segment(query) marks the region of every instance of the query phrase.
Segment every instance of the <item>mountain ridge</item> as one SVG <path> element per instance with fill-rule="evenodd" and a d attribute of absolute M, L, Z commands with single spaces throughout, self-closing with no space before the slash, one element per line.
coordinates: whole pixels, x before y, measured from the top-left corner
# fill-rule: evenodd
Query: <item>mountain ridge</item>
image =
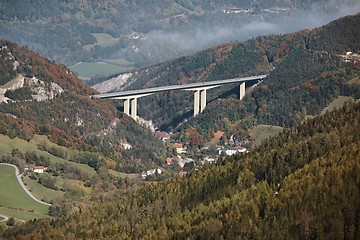
<path fill-rule="evenodd" d="M 21 48 L 16 44 L 6 40 L 0 40 L 1 65 L 5 67 L 1 69 L 2 76 L 0 82 L 7 85 L 13 77 L 24 75 L 25 82 L 21 88 L 11 90 L 4 87 L 4 95 L 13 99 L 7 103 L 0 104 L 2 133 L 12 136 L 19 136 L 25 139 L 31 139 L 34 133 L 47 135 L 53 141 L 61 145 L 71 148 L 77 148 L 89 151 L 100 151 L 102 155 L 115 159 L 125 170 L 130 162 L 121 156 L 124 151 L 137 151 L 142 145 L 147 146 L 141 141 L 129 137 L 131 128 L 146 139 L 151 139 L 158 147 L 158 157 L 149 157 L 150 161 L 141 163 L 140 168 L 153 165 L 152 161 L 160 161 L 165 148 L 146 130 L 140 126 L 124 126 L 137 124 L 122 114 L 118 114 L 116 109 L 110 102 L 91 99 L 89 95 L 96 94 L 95 90 L 87 86 L 63 65 L 57 65 L 25 48 Z M 46 94 L 53 95 L 50 90 L 56 85 L 63 89 L 52 97 L 43 101 L 37 101 L 37 94 L 45 91 Z M 131 138 L 134 149 L 127 150 L 120 146 L 124 143 L 129 142 Z M 19 121 L 28 122 L 34 127 L 29 128 L 15 123 Z M 149 148 L 147 154 L 154 155 Z M 17 126 L 14 131 L 13 126 Z"/>
<path fill-rule="evenodd" d="M 212 131 L 216 132 L 217 128 L 204 127 L 205 132 L 200 124 L 205 125 L 205 121 L 211 121 L 211 125 L 221 125 L 221 117 L 226 117 L 233 120 L 238 119 L 247 114 L 254 114 L 259 124 L 270 124 L 288 127 L 300 122 L 307 113 L 315 114 L 340 94 L 356 94 L 357 90 L 352 90 L 342 72 L 348 67 L 354 67 L 349 76 L 356 73 L 357 64 L 350 66 L 345 66 L 339 55 L 349 51 L 357 52 L 360 47 L 356 40 L 360 31 L 358 31 L 359 14 L 334 21 L 320 28 L 281 35 L 274 35 L 258 37 L 245 41 L 227 43 L 184 57 L 140 69 L 126 74 L 127 83 L 123 84 L 119 90 L 128 90 L 159 86 L 237 77 L 262 74 L 269 74 L 268 78 L 241 101 L 233 102 L 231 110 L 222 111 L 219 104 L 211 104 L 220 101 L 215 98 L 227 91 L 229 92 L 223 96 L 236 96 L 235 90 L 230 87 L 208 91 L 208 105 L 204 113 L 189 121 L 196 125 L 187 124 L 182 130 L 190 127 L 198 129 L 204 137 Z M 177 124 L 190 117 L 191 99 L 187 93 L 170 93 L 146 97 L 145 104 L 140 98 L 139 111 L 140 116 L 152 120 L 156 126 L 165 129 L 176 129 Z M 304 104 L 295 103 L 292 107 L 284 106 L 285 111 L 281 112 L 277 111 L 275 101 L 281 101 L 283 105 L 294 101 L 295 98 L 289 99 L 292 94 L 297 94 Z M 338 79 L 331 88 L 314 86 L 309 83 L 326 84 L 332 78 Z M 319 44 L 332 36 L 332 32 L 337 32 L 332 41 L 329 40 L 326 49 L 319 49 Z M 272 114 L 276 114 L 276 120 L 269 119 Z M 176 114 L 182 117 L 178 119 L 173 116 Z M 233 110 L 233 114 L 225 113 Z M 311 89 L 310 93 L 304 87 Z M 172 104 L 163 104 L 165 101 Z M 160 106 L 165 109 L 160 111 Z M 341 47 L 337 45 L 338 40 Z M 345 34 L 349 32 L 353 34 Z"/>
<path fill-rule="evenodd" d="M 214 165 L 210 165 L 181 178 L 172 179 L 155 185 L 150 185 L 131 194 L 118 196 L 113 199 L 97 204 L 90 208 L 84 208 L 79 212 L 63 218 L 38 220 L 30 222 L 3 232 L 3 237 L 21 237 L 25 239 L 50 237 L 59 239 L 72 238 L 89 238 L 104 239 L 113 238 L 146 239 L 153 237 L 163 239 L 175 238 L 182 239 L 186 237 L 204 239 L 234 239 L 238 237 L 264 239 L 302 239 L 311 237 L 316 239 L 323 237 L 328 239 L 355 238 L 359 235 L 359 170 L 360 164 L 359 148 L 360 132 L 359 123 L 360 103 L 349 103 L 342 108 L 307 121 L 297 127 L 285 130 L 275 137 L 268 140 L 252 152 L 227 158 Z"/>
<path fill-rule="evenodd" d="M 150 4 L 145 2 L 137 1 L 113 1 L 105 0 L 100 2 L 92 0 L 88 1 L 60 2 L 51 0 L 47 5 L 42 1 L 26 1 L 19 2 L 4 1 L 0 5 L 0 32 L 3 37 L 19 43 L 22 46 L 30 46 L 35 51 L 59 63 L 70 65 L 80 61 L 93 61 L 119 56 L 135 63 L 137 67 L 159 62 L 189 53 L 221 42 L 239 39 L 247 39 L 258 34 L 285 32 L 292 31 L 306 27 L 312 27 L 343 15 L 347 12 L 353 13 L 354 9 L 360 9 L 357 0 L 337 1 L 313 0 L 304 2 L 283 0 L 273 1 L 263 0 L 254 2 L 240 1 L 201 1 L 197 0 L 181 1 L 168 1 L 158 0 Z M 98 43 L 93 33 L 102 33 L 107 34 L 117 40 L 115 45 Z M 134 37 L 143 35 L 146 39 Z M 214 30 L 221 34 L 213 35 Z M 60 41 L 58 35 L 63 36 Z"/>

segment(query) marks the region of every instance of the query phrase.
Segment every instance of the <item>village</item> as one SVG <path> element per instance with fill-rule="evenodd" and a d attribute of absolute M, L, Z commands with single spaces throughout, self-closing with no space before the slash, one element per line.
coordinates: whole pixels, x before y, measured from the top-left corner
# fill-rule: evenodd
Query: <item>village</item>
<path fill-rule="evenodd" d="M 182 143 L 175 142 L 171 142 L 171 134 L 163 131 L 155 131 L 155 135 L 160 139 L 167 145 L 174 150 L 172 157 L 168 157 L 164 160 L 166 165 L 175 167 L 175 166 L 179 169 L 178 174 L 179 176 L 183 176 L 190 172 L 190 171 L 199 169 L 204 165 L 211 164 L 215 163 L 218 159 L 224 159 L 228 156 L 240 153 L 244 154 L 250 151 L 247 148 L 238 143 L 237 144 L 232 135 L 228 142 L 227 146 L 214 145 L 212 146 L 206 146 L 200 149 L 200 153 L 193 157 L 194 154 L 190 151 L 188 151 L 187 147 Z M 153 179 L 154 177 L 162 175 L 164 171 L 164 169 L 160 167 L 155 168 L 147 170 L 142 172 L 141 177 L 144 180 Z"/>
<path fill-rule="evenodd" d="M 190 172 L 198 169 L 207 164 L 213 164 L 220 159 L 224 160 L 228 156 L 236 154 L 244 154 L 250 151 L 247 148 L 243 146 L 243 143 L 237 143 L 232 135 L 226 145 L 226 146 L 215 144 L 202 147 L 196 155 L 192 150 L 187 148 L 183 143 L 175 142 L 171 138 L 171 134 L 163 131 L 155 131 L 154 133 L 171 151 L 165 159 L 163 165 L 143 171 L 140 175 L 140 179 L 148 181 L 156 181 L 167 178 L 164 173 L 172 172 L 172 175 L 184 176 Z M 44 165 L 26 163 L 23 167 L 23 171 L 33 180 L 37 180 L 40 175 L 48 171 L 48 166 Z M 121 145 L 125 149 L 130 149 L 132 146 L 126 142 Z"/>

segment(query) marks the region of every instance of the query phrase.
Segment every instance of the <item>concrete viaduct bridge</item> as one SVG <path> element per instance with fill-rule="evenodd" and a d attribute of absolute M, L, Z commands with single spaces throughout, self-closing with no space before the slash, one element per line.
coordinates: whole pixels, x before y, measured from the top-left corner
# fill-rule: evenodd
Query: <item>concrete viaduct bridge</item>
<path fill-rule="evenodd" d="M 220 80 L 197 83 L 193 83 L 181 85 L 173 85 L 158 87 L 124 91 L 111 93 L 100 94 L 92 95 L 91 98 L 108 99 L 120 99 L 124 100 L 124 112 L 131 117 L 136 120 L 137 118 L 137 99 L 141 97 L 147 96 L 155 93 L 167 91 L 178 90 L 183 90 L 194 91 L 194 117 L 200 113 L 205 109 L 206 105 L 206 90 L 217 87 L 221 85 L 235 83 L 240 83 L 240 101 L 245 95 L 245 83 L 248 81 L 260 80 L 264 79 L 268 75 L 257 75 L 259 76 L 254 76 L 239 78 Z"/>

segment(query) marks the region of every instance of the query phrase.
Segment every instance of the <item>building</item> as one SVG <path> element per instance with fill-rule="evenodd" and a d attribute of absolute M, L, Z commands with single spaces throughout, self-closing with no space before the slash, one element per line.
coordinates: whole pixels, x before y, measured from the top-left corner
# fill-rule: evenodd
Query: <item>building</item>
<path fill-rule="evenodd" d="M 229 156 L 233 155 L 237 153 L 244 153 L 248 150 L 244 147 L 235 147 L 233 148 L 227 148 L 219 149 L 219 154 L 223 153 Z"/>
<path fill-rule="evenodd" d="M 170 157 L 166 158 L 166 161 L 168 165 L 172 164 L 172 158 L 168 158 Z"/>
<path fill-rule="evenodd" d="M 179 143 L 175 143 L 174 146 L 178 154 L 183 153 L 185 153 L 186 152 L 184 148 L 183 149 L 183 144 Z"/>
<path fill-rule="evenodd" d="M 47 169 L 43 166 L 34 166 L 33 168 L 33 172 L 38 173 L 45 173 L 43 172 Z"/>
<path fill-rule="evenodd" d="M 151 169 L 147 171 L 142 172 L 141 177 L 144 179 L 149 176 L 156 175 L 154 174 L 160 175 L 162 174 L 162 170 L 159 168 L 155 168 L 157 169 Z"/>
<path fill-rule="evenodd" d="M 166 132 L 162 131 L 156 131 L 155 134 L 158 138 L 165 142 L 166 140 L 170 139 L 170 134 Z"/>
<path fill-rule="evenodd" d="M 203 163 L 204 165 L 206 163 L 211 164 L 215 163 L 215 159 L 207 156 L 207 157 L 204 158 Z"/>

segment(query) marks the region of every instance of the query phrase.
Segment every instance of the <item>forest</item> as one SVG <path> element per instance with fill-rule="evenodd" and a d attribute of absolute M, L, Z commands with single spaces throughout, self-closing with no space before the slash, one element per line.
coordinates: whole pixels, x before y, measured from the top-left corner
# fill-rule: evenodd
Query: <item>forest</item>
<path fill-rule="evenodd" d="M 341 94 L 359 99 L 359 61 L 347 62 L 340 56 L 349 51 L 356 53 L 360 48 L 358 40 L 360 14 L 336 20 L 321 28 L 288 34 L 257 37 L 250 40 L 223 44 L 192 55 L 139 70 L 131 88 L 195 82 L 265 73 L 270 75 L 267 79 L 249 92 L 242 101 L 232 98 L 238 94 L 231 86 L 223 92 L 212 92 L 209 97 L 211 102 L 202 114 L 178 126 L 174 115 L 186 116 L 191 110 L 190 97 L 185 97 L 178 93 L 152 96 L 140 109 L 151 118 L 169 129 L 180 130 L 172 136 L 195 152 L 220 129 L 227 138 L 231 135 L 247 138 L 249 128 L 260 123 L 286 126 L 284 131 L 247 153 L 219 159 L 216 164 L 209 164 L 182 177 L 175 177 L 159 182 L 147 182 L 144 187 L 129 183 L 127 178 L 115 177 L 108 172 L 137 172 L 162 165 L 167 154 L 165 144 L 154 136 L 150 131 L 119 111 L 119 103 L 89 98 L 96 91 L 85 85 L 63 65 L 58 65 L 10 41 L 0 40 L 1 85 L 9 82 L 14 76 L 35 77 L 47 83 L 55 83 L 63 88 L 64 92 L 47 101 L 28 101 L 29 90 L 7 92 L 6 96 L 17 98 L 14 102 L 0 103 L 0 133 L 13 139 L 17 137 L 29 142 L 39 135 L 45 137 L 49 142 L 35 146 L 39 153 L 15 150 L 1 156 L 0 161 L 23 166 L 25 162 L 49 165 L 49 171 L 36 180 L 43 185 L 53 189 L 57 188 L 55 177 L 59 176 L 80 182 L 81 187 L 91 188 L 90 196 L 70 188 L 64 188 L 64 197 L 53 201 L 49 213 L 55 217 L 22 223 L 0 223 L 0 236 L 7 239 L 247 239 L 360 239 L 359 181 L 360 165 L 360 102 L 348 102 L 343 108 L 316 116 L 328 103 Z M 85 164 L 97 175 L 89 176 L 69 163 Z M 59 157 L 68 164 L 49 164 L 49 159 L 37 153 Z M 317 40 L 329 42 L 324 48 Z M 158 108 L 165 112 L 150 111 Z M 124 144 L 130 145 L 131 149 L 125 149 Z"/>
<path fill-rule="evenodd" d="M 339 110 L 330 112 L 304 122 L 296 127 L 290 128 L 267 141 L 250 153 L 237 155 L 196 171 L 187 176 L 175 178 L 156 184 L 152 184 L 128 194 L 121 194 L 110 200 L 105 200 L 91 207 L 80 208 L 79 212 L 61 218 L 37 220 L 14 227 L 2 227 L 2 236 L 9 239 L 184 239 L 235 239 L 239 238 L 268 239 L 358 239 L 360 235 L 360 188 L 360 130 L 360 103 L 349 103 Z"/>
<path fill-rule="evenodd" d="M 236 100 L 239 96 L 238 85 L 224 86 L 209 90 L 207 94 L 208 103 L 204 112 L 192 119 L 193 97 L 191 93 L 175 91 L 162 94 L 156 94 L 139 99 L 138 110 L 141 117 L 152 120 L 155 126 L 167 131 L 180 132 L 175 138 L 187 145 L 197 145 L 199 149 L 203 145 L 189 142 L 190 137 L 186 134 L 194 128 L 199 135 L 201 143 L 206 143 L 217 130 L 225 131 L 227 139 L 233 134 L 239 139 L 246 138 L 249 129 L 258 124 L 265 124 L 286 127 L 294 127 L 310 115 L 316 115 L 331 102 L 339 96 L 350 96 L 356 99 L 360 97 L 360 88 L 356 81 L 360 67 L 359 62 L 352 64 L 347 63 L 338 56 L 349 51 L 354 52 L 359 52 L 360 14 L 339 19 L 319 28 L 281 35 L 272 35 L 256 37 L 246 41 L 239 41 L 222 44 L 191 55 L 134 71 L 129 80 L 130 85 L 116 90 L 126 90 L 215 80 L 263 74 L 269 74 L 264 82 L 252 89 L 250 85 L 243 101 Z M 252 119 L 252 124 L 248 121 L 240 123 L 240 119 Z M 320 44 L 327 41 L 326 45 Z"/>
<path fill-rule="evenodd" d="M 111 58 L 124 58 L 131 62 L 134 62 L 136 67 L 157 63 L 180 56 L 223 42 L 240 39 L 247 39 L 255 35 L 264 34 L 263 29 L 245 29 L 234 36 L 226 32 L 213 36 L 211 32 L 221 29 L 229 29 L 233 32 L 240 26 L 250 25 L 254 22 L 270 23 L 284 28 L 288 31 L 295 31 L 299 20 L 307 16 L 311 9 L 321 19 L 328 19 L 334 12 L 339 11 L 339 3 L 322 0 L 301 1 L 295 0 L 285 0 L 271 1 L 267 0 L 255 1 L 227 1 L 173 0 L 169 1 L 159 0 L 150 3 L 136 0 L 124 1 L 92 1 L 60 1 L 24 0 L 22 1 L 1 1 L 0 6 L 0 35 L 4 38 L 17 42 L 22 46 L 27 46 L 36 52 L 56 62 L 69 66 L 78 62 L 94 61 Z M 85 47 L 97 42 L 92 33 L 107 33 L 116 39 L 116 44 L 107 46 Z M 224 14 L 224 9 L 238 9 L 252 9 L 252 13 L 244 14 Z M 149 36 L 145 41 L 127 37 L 134 33 L 138 33 Z M 354 7 L 356 0 L 350 0 L 341 3 L 341 7 Z M 202 33 L 212 36 L 208 38 L 192 37 Z M 133 51 L 133 46 L 137 47 L 141 51 Z M 178 38 L 170 43 L 169 38 Z M 275 11 L 279 8 L 289 11 Z M 268 8 L 274 11 L 263 11 Z"/>
<path fill-rule="evenodd" d="M 23 88 L 13 91 L 6 91 L 4 96 L 15 97 L 16 102 L 0 103 L 0 132 L 13 138 L 18 137 L 30 141 L 34 134 L 46 135 L 51 141 L 61 146 L 86 152 L 99 152 L 102 158 L 109 158 L 116 162 L 120 171 L 127 172 L 138 172 L 157 165 L 165 156 L 165 145 L 145 128 L 123 114 L 118 112 L 114 104 L 107 101 L 91 99 L 90 95 L 97 92 L 93 89 L 87 86 L 63 65 L 58 65 L 36 54 L 27 48 L 23 48 L 16 44 L 7 40 L 0 40 L 0 64 L 5 67 L 0 69 L 1 73 L 0 81 L 1 85 L 7 83 L 15 76 L 20 75 L 30 78 L 35 77 L 47 83 L 55 83 L 63 88 L 64 92 L 50 100 L 42 101 L 25 101 L 24 97 L 31 95 L 28 88 Z M 122 147 L 123 142 L 130 144 L 132 148 L 127 150 Z M 15 59 L 18 65 L 15 70 L 13 66 Z M 12 56 L 11 59 L 5 56 Z"/>

